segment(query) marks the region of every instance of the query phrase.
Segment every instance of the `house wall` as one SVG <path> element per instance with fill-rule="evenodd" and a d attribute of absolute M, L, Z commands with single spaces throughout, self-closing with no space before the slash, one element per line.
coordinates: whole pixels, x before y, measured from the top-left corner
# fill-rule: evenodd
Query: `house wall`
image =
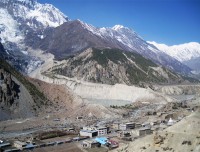
<path fill-rule="evenodd" d="M 88 137 L 92 138 L 92 133 L 83 131 L 80 131 L 80 136 L 90 136 Z"/>
<path fill-rule="evenodd" d="M 126 128 L 129 129 L 134 129 L 135 128 L 135 124 L 133 123 L 128 123 L 127 125 L 126 123 Z"/>
<path fill-rule="evenodd" d="M 124 124 L 120 124 L 119 127 L 120 130 L 127 130 L 127 126 Z"/>
<path fill-rule="evenodd" d="M 145 131 L 146 130 L 139 130 L 139 136 L 142 136 L 146 134 Z"/>
<path fill-rule="evenodd" d="M 97 129 L 98 133 L 98 136 L 106 135 L 107 133 L 107 128 L 103 128 L 101 129 Z"/>
<path fill-rule="evenodd" d="M 112 126 L 112 128 L 118 130 L 119 128 L 119 123 L 114 123 Z"/>

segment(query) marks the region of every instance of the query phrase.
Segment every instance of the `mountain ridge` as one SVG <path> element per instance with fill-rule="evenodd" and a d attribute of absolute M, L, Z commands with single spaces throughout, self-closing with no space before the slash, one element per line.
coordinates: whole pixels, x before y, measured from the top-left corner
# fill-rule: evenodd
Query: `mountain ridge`
<path fill-rule="evenodd" d="M 149 59 L 146 59 L 137 53 L 115 49 L 111 49 L 89 48 L 75 55 L 71 56 L 66 59 L 56 63 L 53 67 L 43 73 L 45 75 L 49 77 L 54 77 L 54 75 L 62 75 L 66 76 L 70 78 L 77 78 L 75 79 L 96 83 L 110 84 L 113 85 L 119 83 L 130 85 L 139 85 L 145 83 L 158 83 L 162 84 L 174 83 L 174 82 L 179 83 L 184 81 L 182 77 L 170 71 L 163 67 L 157 65 Z"/>
<path fill-rule="evenodd" d="M 176 45 L 169 46 L 165 44 L 161 44 L 154 42 L 147 41 L 157 47 L 160 50 L 166 53 L 172 57 L 175 58 L 192 69 L 194 74 L 198 73 L 196 74 L 200 73 L 200 59 L 199 61 L 200 55 L 200 43 L 196 42 L 192 42 Z"/>
<path fill-rule="evenodd" d="M 169 46 L 165 44 L 160 44 L 153 41 L 152 42 L 148 41 L 147 41 L 148 43 L 152 44 L 162 51 L 175 58 L 181 62 L 187 61 L 193 58 L 195 58 L 200 57 L 200 43 L 196 42 L 183 43 L 183 44 Z"/>
<path fill-rule="evenodd" d="M 50 52 L 55 55 L 55 58 L 59 59 L 59 56 L 64 57 L 91 47 L 110 48 L 116 48 L 133 52 L 136 52 L 147 58 L 152 60 L 156 63 L 167 67 L 177 72 L 187 74 L 185 73 L 190 73 L 191 69 L 187 67 L 175 59 L 160 51 L 153 45 L 149 44 L 140 37 L 132 30 L 126 27 L 122 27 L 114 29 L 110 28 L 97 28 L 93 26 L 83 22 L 79 20 L 75 20 L 73 21 L 69 21 L 56 28 L 48 33 L 40 42 L 36 44 L 41 49 L 47 52 Z"/>
<path fill-rule="evenodd" d="M 121 25 L 116 25 L 110 28 L 97 28 L 91 25 L 79 20 L 74 20 L 72 21 L 56 8 L 54 6 L 47 4 L 41 4 L 34 0 L 17 0 L 13 4 L 11 0 L 1 0 L 0 4 L 2 4 L 0 8 L 2 12 L 11 18 L 13 26 L 13 28 L 8 27 L 5 23 L 0 26 L 0 30 L 1 32 L 0 36 L 4 46 L 8 53 L 7 57 L 11 55 L 16 59 L 23 63 L 26 63 L 21 70 L 25 72 L 25 73 L 29 73 L 36 68 L 43 62 L 38 58 L 36 58 L 28 54 L 27 50 L 31 47 L 33 51 L 37 49 L 41 49 L 45 52 L 49 52 L 53 54 L 56 59 L 62 58 L 84 50 L 91 47 L 104 48 L 116 48 L 133 52 L 136 52 L 158 64 L 166 67 L 176 72 L 186 75 L 191 74 L 191 69 L 175 59 L 163 52 L 159 50 L 153 45 L 148 43 L 143 39 L 134 31 L 128 28 Z M 0 17 L 6 20 L 5 15 L 0 16 Z M 10 36 L 9 35 L 13 36 L 13 40 L 9 40 Z M 37 65 L 32 64 L 36 61 Z M 52 24 L 52 22 L 56 22 L 56 24 Z"/>

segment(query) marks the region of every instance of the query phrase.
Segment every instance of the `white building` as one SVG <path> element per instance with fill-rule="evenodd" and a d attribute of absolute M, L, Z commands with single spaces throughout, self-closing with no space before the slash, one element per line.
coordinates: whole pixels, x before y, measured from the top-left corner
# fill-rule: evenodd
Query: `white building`
<path fill-rule="evenodd" d="M 80 130 L 80 136 L 87 136 L 91 138 L 97 136 L 98 135 L 98 131 L 94 130 Z"/>
<path fill-rule="evenodd" d="M 14 141 L 14 147 L 21 149 L 21 150 L 25 148 L 27 144 L 27 143 L 19 141 Z"/>
<path fill-rule="evenodd" d="M 119 129 L 122 130 L 134 129 L 135 127 L 135 123 L 124 123 L 126 124 L 121 124 L 119 125 Z"/>
<path fill-rule="evenodd" d="M 98 134 L 98 136 L 102 136 L 107 134 L 108 130 L 108 128 L 103 126 L 94 126 L 92 127 L 83 127 L 83 131 L 82 129 L 80 132 L 80 134 L 82 130 L 82 132 L 86 132 L 88 133 L 87 134 L 91 134 L 91 132 L 97 132 Z M 86 133 L 82 133 L 82 134 L 86 134 Z"/>
<path fill-rule="evenodd" d="M 172 118 L 170 118 L 167 124 L 168 126 L 172 126 L 175 122 Z"/>
<path fill-rule="evenodd" d="M 107 135 L 108 129 L 107 127 L 96 127 L 96 129 L 98 132 L 98 136 L 100 136 Z"/>

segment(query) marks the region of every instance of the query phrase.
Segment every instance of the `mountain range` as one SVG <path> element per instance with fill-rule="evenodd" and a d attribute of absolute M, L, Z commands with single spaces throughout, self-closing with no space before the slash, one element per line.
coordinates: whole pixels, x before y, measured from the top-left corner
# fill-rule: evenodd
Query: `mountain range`
<path fill-rule="evenodd" d="M 194 42 L 187 43 L 183 44 L 170 46 L 163 44 L 159 44 L 155 42 L 149 42 L 148 40 L 148 43 L 152 44 L 158 48 L 160 50 L 164 52 L 174 58 L 183 63 L 192 69 L 196 72 L 200 73 L 200 43 Z"/>
<path fill-rule="evenodd" d="M 167 67 L 170 69 L 183 74 L 190 73 L 191 69 L 184 65 L 182 63 L 163 52 L 159 50 L 154 46 L 148 43 L 139 36 L 132 30 L 126 27 L 121 26 L 117 25 L 112 28 L 97 28 L 93 26 L 83 22 L 79 20 L 75 20 L 73 21 L 69 21 L 50 31 L 45 35 L 43 39 L 36 44 L 41 49 L 47 52 L 54 54 L 56 59 L 61 59 L 77 52 L 82 51 L 86 49 L 91 47 L 110 48 L 116 48 L 127 51 L 139 53 L 146 58 L 150 59 L 156 63 Z"/>
<path fill-rule="evenodd" d="M 41 4 L 34 0 L 17 0 L 13 2 L 12 0 L 0 0 L 0 34 L 1 42 L 5 48 L 5 52 L 1 52 L 4 59 L 5 59 L 23 73 L 28 74 L 42 65 L 45 61 L 38 56 L 33 55 L 39 50 L 41 50 L 45 53 L 49 53 L 53 54 L 55 60 L 68 60 L 69 57 L 78 55 L 82 52 L 87 52 L 86 50 L 94 48 L 101 51 L 107 49 L 114 50 L 118 50 L 135 53 L 141 55 L 144 59 L 153 61 L 157 66 L 164 67 L 174 72 L 184 75 L 191 75 L 193 70 L 192 66 L 188 67 L 186 63 L 170 53 L 166 50 L 158 47 L 155 43 L 147 42 L 131 29 L 120 25 L 116 25 L 113 27 L 106 27 L 98 28 L 79 20 L 71 20 L 56 8 L 49 4 Z M 196 54 L 192 52 L 191 55 L 196 57 Z M 150 67 L 152 65 L 148 65 L 146 68 Z"/>

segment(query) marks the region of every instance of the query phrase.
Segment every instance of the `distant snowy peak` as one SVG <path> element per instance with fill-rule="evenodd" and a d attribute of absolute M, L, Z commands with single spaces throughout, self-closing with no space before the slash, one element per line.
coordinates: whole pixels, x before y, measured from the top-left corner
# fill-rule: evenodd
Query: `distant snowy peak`
<path fill-rule="evenodd" d="M 148 43 L 153 44 L 155 46 L 160 50 L 164 52 L 172 57 L 173 57 L 181 62 L 187 61 L 192 59 L 200 57 L 200 43 L 194 42 L 187 43 L 178 45 L 169 46 L 165 44 L 160 44 L 153 41 L 153 42 L 148 41 Z"/>

